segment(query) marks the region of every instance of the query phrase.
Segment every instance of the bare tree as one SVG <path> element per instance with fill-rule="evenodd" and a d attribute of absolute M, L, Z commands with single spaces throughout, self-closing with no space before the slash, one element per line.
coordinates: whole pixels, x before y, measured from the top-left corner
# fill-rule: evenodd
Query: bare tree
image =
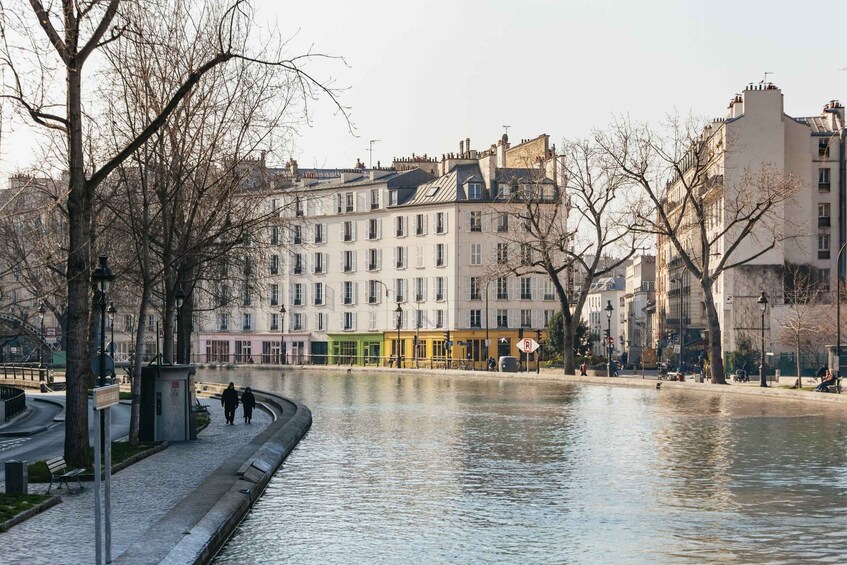
<path fill-rule="evenodd" d="M 593 280 L 613 273 L 636 252 L 641 236 L 632 230 L 634 218 L 624 207 L 623 191 L 625 178 L 614 166 L 609 166 L 601 147 L 593 140 L 566 141 L 561 154 L 552 158 L 548 168 L 560 170 L 554 175 L 567 180 L 557 191 L 544 168 L 530 169 L 513 178 L 510 202 L 519 204 L 517 212 L 513 212 L 522 229 L 501 238 L 517 247 L 517 253 L 505 253 L 497 259 L 499 271 L 504 269 L 518 276 L 536 273 L 546 276 L 552 282 L 564 320 L 563 343 L 563 369 L 565 374 L 575 374 L 574 343 L 581 315 Z M 574 278 L 582 279 L 580 283 L 574 284 Z"/>
<path fill-rule="evenodd" d="M 288 57 L 283 51 L 285 42 L 275 38 L 261 44 L 260 49 L 251 49 L 252 13 L 246 0 L 194 2 L 190 0 L 123 2 L 116 0 L 63 1 L 45 5 L 39 0 L 30 0 L 28 7 L 21 1 L 0 16 L 0 58 L 8 80 L 0 96 L 13 100 L 25 117 L 57 134 L 68 174 L 68 197 L 67 323 L 66 338 L 68 387 L 65 456 L 70 465 L 83 466 L 89 464 L 87 394 L 89 347 L 91 250 L 95 240 L 92 226 L 95 192 L 115 169 L 148 141 L 168 120 L 173 112 L 212 69 L 238 60 L 271 66 L 297 83 L 304 103 L 320 93 L 336 100 L 335 93 L 304 70 L 303 65 L 320 55 L 309 53 Z M 114 152 L 99 152 L 104 148 L 97 142 L 100 124 L 94 117 L 97 111 L 110 106 L 116 100 L 97 97 L 90 101 L 86 100 L 85 73 L 87 61 L 111 43 L 134 42 L 153 54 L 167 37 L 145 28 L 134 18 L 140 9 L 155 14 L 165 22 L 177 12 L 192 14 L 183 20 L 185 36 L 192 39 L 191 47 L 198 55 L 198 64 L 183 72 L 161 107 L 152 110 L 138 129 L 139 133 Z M 64 75 L 64 82 L 55 79 L 54 75 Z"/>
<path fill-rule="evenodd" d="M 816 267 L 809 265 L 786 264 L 783 271 L 784 291 L 784 300 L 789 312 L 787 316 L 779 320 L 779 328 L 777 339 L 781 344 L 794 349 L 798 389 L 801 383 L 801 356 L 820 352 L 822 343 L 826 341 L 827 333 L 825 324 L 826 314 L 831 308 L 827 287 L 818 279 Z"/>
<path fill-rule="evenodd" d="M 776 215 L 778 206 L 792 197 L 800 185 L 799 180 L 764 163 L 759 170 L 748 170 L 731 182 L 725 182 L 722 164 L 725 132 L 720 124 L 703 127 L 695 121 L 682 122 L 674 120 L 666 137 L 647 126 L 620 120 L 608 132 L 599 132 L 596 137 L 611 165 L 618 167 L 621 175 L 638 188 L 632 206 L 639 221 L 639 231 L 657 236 L 671 247 L 682 267 L 692 274 L 701 287 L 707 316 L 710 367 L 713 384 L 726 384 L 721 331 L 713 284 L 723 272 L 754 261 L 776 247 L 785 237 Z"/>

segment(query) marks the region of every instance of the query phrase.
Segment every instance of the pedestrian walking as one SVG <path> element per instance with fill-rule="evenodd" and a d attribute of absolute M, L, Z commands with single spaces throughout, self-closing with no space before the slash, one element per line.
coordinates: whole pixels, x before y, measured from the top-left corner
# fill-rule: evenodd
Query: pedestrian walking
<path fill-rule="evenodd" d="M 587 366 L 585 362 L 583 362 L 580 366 L 580 376 L 587 376 Z"/>
<path fill-rule="evenodd" d="M 224 408 L 226 420 L 227 424 L 234 425 L 235 411 L 239 403 L 239 398 L 233 382 L 230 382 L 226 390 L 221 395 L 221 402 Z"/>
<path fill-rule="evenodd" d="M 255 406 L 255 399 L 250 387 L 246 387 L 244 392 L 241 397 L 241 403 L 243 408 L 243 412 L 245 423 L 250 424 L 252 417 L 252 413 Z"/>

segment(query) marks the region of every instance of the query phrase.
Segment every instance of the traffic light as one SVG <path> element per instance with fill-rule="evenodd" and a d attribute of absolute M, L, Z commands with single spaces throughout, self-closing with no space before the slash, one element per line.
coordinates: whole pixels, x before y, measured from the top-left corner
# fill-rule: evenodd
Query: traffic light
<path fill-rule="evenodd" d="M 447 330 L 444 333 L 444 346 L 445 350 L 449 350 L 451 348 L 450 337 L 450 332 L 451 331 Z"/>
<path fill-rule="evenodd" d="M 603 330 L 605 341 L 608 343 L 611 338 L 610 334 L 610 330 L 606 329 L 604 330 Z"/>

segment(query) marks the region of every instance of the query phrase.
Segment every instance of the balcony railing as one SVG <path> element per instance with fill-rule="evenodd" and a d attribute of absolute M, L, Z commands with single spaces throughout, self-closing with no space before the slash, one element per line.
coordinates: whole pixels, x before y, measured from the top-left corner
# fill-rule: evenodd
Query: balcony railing
<path fill-rule="evenodd" d="M 830 187 L 830 183 L 828 182 L 819 182 L 818 184 L 818 188 L 819 192 L 830 192 L 831 188 Z"/>
<path fill-rule="evenodd" d="M 818 259 L 830 259 L 830 250 L 818 250 Z"/>
<path fill-rule="evenodd" d="M 831 218 L 828 216 L 822 216 L 818 217 L 818 227 L 831 227 Z"/>

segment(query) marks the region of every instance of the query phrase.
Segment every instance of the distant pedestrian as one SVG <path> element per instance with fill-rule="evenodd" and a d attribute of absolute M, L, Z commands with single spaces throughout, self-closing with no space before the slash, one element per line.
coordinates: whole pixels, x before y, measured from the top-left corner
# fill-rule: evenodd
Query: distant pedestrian
<path fill-rule="evenodd" d="M 246 387 L 244 392 L 241 397 L 241 402 L 243 409 L 245 423 L 249 424 L 251 423 L 252 413 L 255 406 L 255 399 L 250 387 Z"/>
<path fill-rule="evenodd" d="M 587 376 L 587 366 L 585 362 L 583 362 L 580 366 L 580 376 Z"/>
<path fill-rule="evenodd" d="M 227 424 L 233 425 L 234 423 L 235 411 L 239 403 L 239 398 L 233 382 L 230 382 L 226 390 L 221 395 L 221 402 L 225 411 L 225 416 Z"/>

